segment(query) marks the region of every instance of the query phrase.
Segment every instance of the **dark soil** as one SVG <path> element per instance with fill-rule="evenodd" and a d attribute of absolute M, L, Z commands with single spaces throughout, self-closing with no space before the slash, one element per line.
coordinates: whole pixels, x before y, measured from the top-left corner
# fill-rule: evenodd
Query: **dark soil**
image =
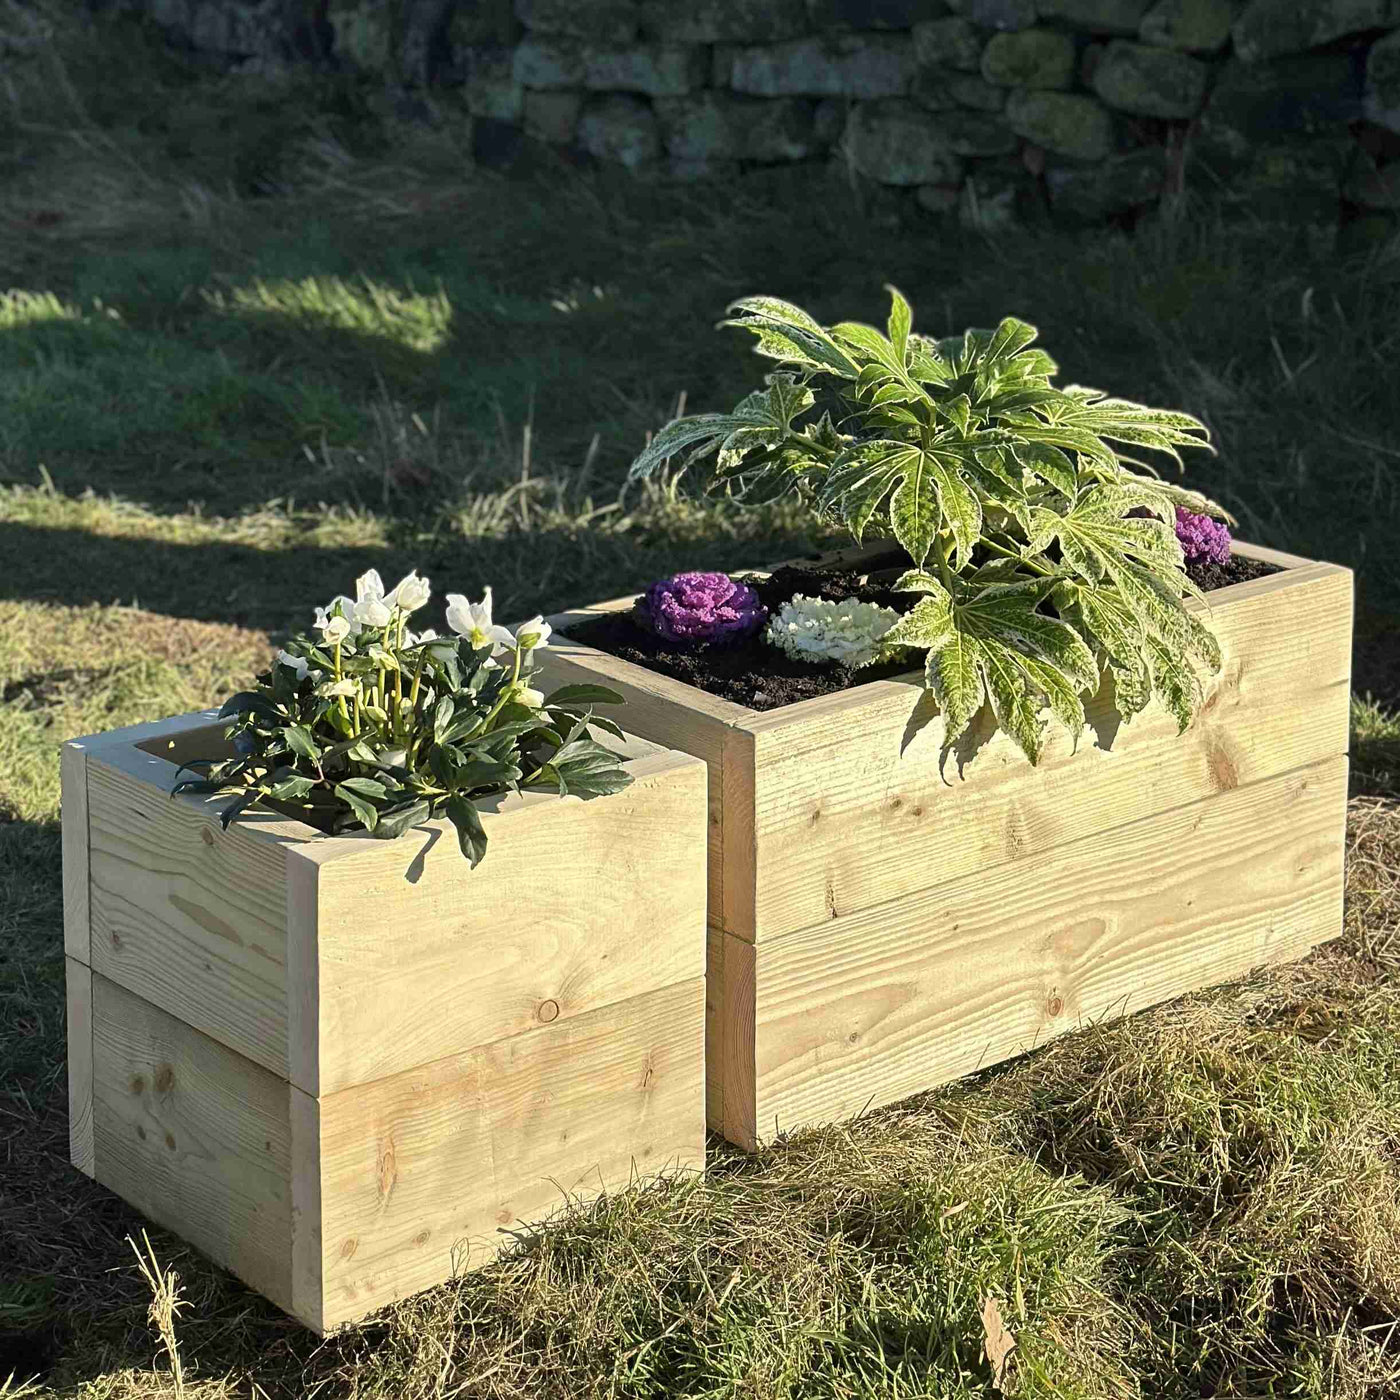
<path fill-rule="evenodd" d="M 568 637 L 757 711 L 767 711 L 803 700 L 908 673 L 908 662 L 896 662 L 854 670 L 833 665 L 818 666 L 791 658 L 764 640 L 762 630 L 739 642 L 686 648 L 660 638 L 642 625 L 634 611 L 614 614 L 569 627 Z M 754 587 L 763 603 L 774 613 L 797 593 L 834 600 L 853 597 L 906 613 L 919 601 L 916 594 L 895 592 L 886 581 L 860 582 L 863 575 L 908 564 L 900 552 L 867 561 L 860 570 L 783 567 L 764 580 L 736 574 Z M 1234 556 L 1225 565 L 1209 564 L 1188 567 L 1188 575 L 1206 592 L 1278 571 L 1274 565 Z"/>

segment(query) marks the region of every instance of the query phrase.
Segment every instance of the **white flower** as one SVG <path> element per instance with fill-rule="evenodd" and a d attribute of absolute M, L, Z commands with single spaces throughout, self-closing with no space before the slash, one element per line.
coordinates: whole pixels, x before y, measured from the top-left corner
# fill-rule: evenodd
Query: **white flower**
<path fill-rule="evenodd" d="M 876 659 L 882 637 L 901 617 L 895 610 L 849 598 L 836 602 L 797 594 L 769 622 L 766 639 L 793 658 L 814 663 L 833 662 L 853 668 L 865 665 Z"/>
<path fill-rule="evenodd" d="M 536 616 L 518 627 L 514 639 L 514 644 L 520 651 L 525 652 L 546 646 L 553 629 L 546 623 L 541 615 Z"/>
<path fill-rule="evenodd" d="M 362 625 L 382 629 L 389 624 L 391 616 L 390 605 L 386 602 L 382 580 L 376 570 L 370 569 L 356 580 L 356 600 L 353 606 L 355 619 Z"/>
<path fill-rule="evenodd" d="M 303 657 L 293 655 L 285 650 L 279 650 L 276 659 L 276 663 L 292 670 L 298 683 L 305 679 L 309 672 L 310 668 L 309 662 Z"/>
<path fill-rule="evenodd" d="M 405 648 L 411 648 L 437 639 L 438 635 L 435 630 L 430 628 L 416 634 L 409 631 L 405 632 L 404 644 Z"/>
<path fill-rule="evenodd" d="M 315 693 L 320 697 L 352 696 L 356 694 L 356 684 L 351 678 L 346 677 L 336 681 L 326 682 L 318 686 Z"/>
<path fill-rule="evenodd" d="M 447 594 L 446 622 L 452 631 L 468 639 L 474 649 L 491 646 L 493 655 L 515 646 L 515 641 L 508 629 L 492 623 L 492 591 L 488 585 L 482 603 L 470 603 L 462 594 Z"/>
<path fill-rule="evenodd" d="M 338 614 L 330 614 L 325 608 L 318 608 L 315 625 L 321 632 L 323 643 L 334 646 L 352 634 L 352 624 L 347 618 Z M 353 631 L 358 631 L 358 627 L 354 627 Z"/>
<path fill-rule="evenodd" d="M 391 608 L 397 607 L 407 614 L 417 611 L 427 603 L 431 595 L 430 583 L 428 579 L 419 577 L 416 569 L 402 579 L 383 601 Z"/>

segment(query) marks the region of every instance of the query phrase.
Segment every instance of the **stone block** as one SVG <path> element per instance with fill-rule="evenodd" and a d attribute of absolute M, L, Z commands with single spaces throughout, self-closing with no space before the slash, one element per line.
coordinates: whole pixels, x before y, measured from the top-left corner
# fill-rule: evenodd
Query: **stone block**
<path fill-rule="evenodd" d="M 523 105 L 523 125 L 527 134 L 550 144 L 568 144 L 573 141 L 584 99 L 580 92 L 555 91 L 532 91 L 525 94 Z"/>
<path fill-rule="evenodd" d="M 1045 179 L 1051 211 L 1059 218 L 1082 223 L 1101 223 L 1112 216 L 1155 201 L 1160 197 L 1166 174 L 1166 152 L 1163 146 L 1152 146 L 1114 156 L 1092 164 L 1047 164 Z"/>
<path fill-rule="evenodd" d="M 913 41 L 906 35 L 829 33 L 770 46 L 743 48 L 734 53 L 729 69 L 729 85 L 736 91 L 762 96 L 805 95 L 873 99 L 904 94 L 917 68 Z"/>
<path fill-rule="evenodd" d="M 942 216 L 951 216 L 957 213 L 961 200 L 961 187 L 952 185 L 923 185 L 918 187 L 915 192 L 916 203 L 922 208 L 931 213 Z"/>
<path fill-rule="evenodd" d="M 513 77 L 513 54 L 511 49 L 500 45 L 480 45 L 458 50 L 457 55 L 465 73 L 464 98 L 468 111 L 473 115 L 518 123 L 522 118 L 524 89 Z"/>
<path fill-rule="evenodd" d="M 971 0 L 965 11 L 966 17 L 980 27 L 1002 31 L 1015 31 L 1027 28 L 1035 24 L 1037 16 L 1036 0 Z"/>
<path fill-rule="evenodd" d="M 949 148 L 959 155 L 970 157 L 985 157 L 1006 155 L 1014 152 L 1020 143 L 1018 137 L 1005 123 L 1000 116 L 958 109 L 935 115 L 933 121 Z"/>
<path fill-rule="evenodd" d="M 1095 99 L 1078 94 L 1020 90 L 1012 92 L 1008 98 L 1005 116 L 1007 124 L 1015 133 L 1053 153 L 1080 160 L 1099 160 L 1110 154 L 1115 146 L 1115 129 L 1112 115 Z"/>
<path fill-rule="evenodd" d="M 962 173 L 962 162 L 939 124 L 939 114 L 927 113 L 907 100 L 894 99 L 860 104 L 853 112 L 844 137 L 844 150 L 856 170 L 879 183 L 902 186 L 957 183 Z"/>
<path fill-rule="evenodd" d="M 744 44 L 770 43 L 799 37 L 808 31 L 807 10 L 804 0 L 640 0 L 641 32 L 645 37 L 665 43 L 682 44 L 735 43 Z"/>
<path fill-rule="evenodd" d="M 1363 116 L 1364 73 L 1359 55 L 1341 54 L 1291 56 L 1267 63 L 1249 64 L 1230 58 L 1218 70 L 1208 101 L 1200 115 L 1193 145 L 1225 161 L 1246 157 L 1254 145 L 1283 142 L 1290 138 L 1344 133 L 1347 125 Z"/>
<path fill-rule="evenodd" d="M 808 15 L 813 28 L 886 29 L 899 30 L 908 29 L 918 22 L 946 17 L 950 7 L 941 0 L 807 0 Z"/>
<path fill-rule="evenodd" d="M 841 139 L 848 117 L 848 102 L 838 98 L 824 98 L 817 102 L 814 109 L 813 126 L 813 140 L 818 149 L 828 149 Z"/>
<path fill-rule="evenodd" d="M 623 49 L 585 49 L 583 86 L 592 91 L 621 91 L 659 97 L 681 96 L 704 86 L 708 76 L 709 58 L 704 49 L 697 47 L 662 45 L 642 45 Z"/>
<path fill-rule="evenodd" d="M 585 69 L 585 50 L 579 42 L 570 38 L 529 37 L 516 46 L 513 63 L 513 79 L 525 88 L 540 89 L 570 89 L 582 86 Z"/>
<path fill-rule="evenodd" d="M 661 153 L 661 141 L 656 118 L 649 103 L 641 98 L 626 94 L 612 94 L 590 98 L 584 105 L 577 129 L 577 142 L 585 150 L 602 160 L 616 163 L 634 171 L 657 160 Z"/>
<path fill-rule="evenodd" d="M 1235 56 L 1248 63 L 1314 48 L 1346 35 L 1400 24 L 1400 0 L 1251 0 L 1232 26 Z"/>
<path fill-rule="evenodd" d="M 1092 89 L 1108 107 L 1131 114 L 1170 119 L 1185 119 L 1195 115 L 1204 99 L 1209 70 L 1206 64 L 1185 54 L 1147 46 L 1125 40 L 1113 40 L 1094 70 Z"/>
<path fill-rule="evenodd" d="M 1138 36 L 1142 42 L 1179 51 L 1217 52 L 1229 41 L 1231 24 L 1241 5 L 1241 0 L 1158 0 L 1144 16 L 1139 27 Z"/>
<path fill-rule="evenodd" d="M 1072 83 L 1076 58 L 1074 41 L 1069 34 L 1044 28 L 1028 28 L 1018 32 L 993 34 L 981 56 L 981 76 L 988 84 L 1033 89 L 1068 89 Z"/>
<path fill-rule="evenodd" d="M 985 40 L 983 35 L 966 17 L 954 16 L 945 19 L 929 21 L 918 24 L 912 30 L 916 56 L 919 64 L 932 67 L 945 67 L 964 72 L 978 72 Z"/>
<path fill-rule="evenodd" d="M 1368 120 L 1393 132 L 1400 133 L 1400 29 L 1374 42 L 1367 56 L 1363 104 L 1364 114 Z"/>
<path fill-rule="evenodd" d="M 710 91 L 686 97 L 657 99 L 654 106 L 665 150 L 675 160 L 745 159 L 765 161 L 800 160 L 812 155 L 818 146 L 815 131 L 815 103 L 801 98 L 762 99 L 739 96 L 729 93 Z"/>
<path fill-rule="evenodd" d="M 639 8 L 636 0 L 514 0 L 515 15 L 533 33 L 568 36 L 604 43 L 627 44 L 637 39 L 639 24 Z"/>
<path fill-rule="evenodd" d="M 1096 33 L 1136 36 L 1144 15 L 1151 0 L 1036 0 L 1040 18 L 1060 19 L 1075 27 Z"/>

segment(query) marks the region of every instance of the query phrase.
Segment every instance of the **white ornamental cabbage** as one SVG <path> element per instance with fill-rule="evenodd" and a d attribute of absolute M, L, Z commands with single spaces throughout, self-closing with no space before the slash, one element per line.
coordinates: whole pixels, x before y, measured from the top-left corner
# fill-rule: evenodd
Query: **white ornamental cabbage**
<path fill-rule="evenodd" d="M 901 617 L 895 610 L 849 597 L 839 602 L 797 594 L 780 608 L 767 625 L 766 639 L 793 658 L 815 664 L 834 663 L 854 669 L 881 658 L 881 639 Z"/>

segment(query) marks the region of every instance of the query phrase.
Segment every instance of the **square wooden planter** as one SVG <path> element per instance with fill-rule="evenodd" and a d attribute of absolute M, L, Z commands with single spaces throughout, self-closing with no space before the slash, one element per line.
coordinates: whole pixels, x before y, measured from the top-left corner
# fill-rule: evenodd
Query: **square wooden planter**
<path fill-rule="evenodd" d="M 1120 727 L 1104 694 L 1094 698 L 1077 754 L 1060 730 L 1036 769 L 1000 733 L 958 774 L 954 761 L 940 775 L 941 721 L 916 672 L 760 713 L 556 634 L 545 657 L 547 682 L 603 681 L 627 696 L 629 723 L 647 738 L 703 757 L 709 766 L 709 879 L 707 1108 L 710 1125 L 745 1148 L 801 1124 L 842 1119 L 1020 1053 L 1082 1023 L 1115 1017 L 1301 954 L 1341 932 L 1353 577 L 1342 567 L 1241 544 L 1236 552 L 1280 565 L 1284 571 L 1212 592 L 1209 615 L 1226 660 L 1193 727 L 1184 735 L 1157 705 Z M 630 607 L 631 597 L 552 617 L 560 632 L 600 612 Z M 832 556 L 848 563 L 873 556 L 869 549 Z"/>
<path fill-rule="evenodd" d="M 462 859 L 449 823 L 426 823 L 396 840 L 331 836 L 257 808 L 223 832 L 216 813 L 227 797 L 169 796 L 179 761 L 228 752 L 213 710 L 66 743 L 61 756 L 72 1151 L 74 1163 L 319 1332 L 489 1261 L 517 1229 L 564 1204 L 563 1191 L 588 1197 L 666 1168 L 703 1168 L 703 1089 L 706 773 L 701 761 L 635 738 L 621 748 L 635 782 L 620 794 L 589 801 L 535 792 L 481 803 L 491 849 L 475 872 Z"/>

